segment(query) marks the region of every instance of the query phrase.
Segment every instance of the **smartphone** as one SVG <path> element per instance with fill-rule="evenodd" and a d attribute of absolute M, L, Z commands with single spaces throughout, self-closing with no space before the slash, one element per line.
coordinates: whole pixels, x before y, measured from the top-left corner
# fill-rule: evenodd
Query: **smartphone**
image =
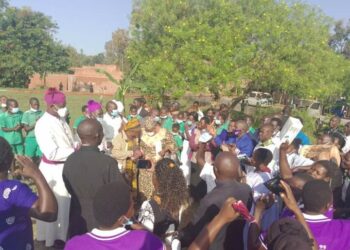
<path fill-rule="evenodd" d="M 276 177 L 269 180 L 264 183 L 265 187 L 271 191 L 273 193 L 277 195 L 280 195 L 281 192 L 284 192 L 284 190 L 281 184 L 280 179 L 281 181 L 280 177 Z"/>
<path fill-rule="evenodd" d="M 141 159 L 137 161 L 136 167 L 139 169 L 149 169 L 153 166 L 152 165 L 150 160 L 147 160 Z"/>
<path fill-rule="evenodd" d="M 237 212 L 239 212 L 242 217 L 249 222 L 255 221 L 253 220 L 255 219 L 249 212 L 249 211 L 245 205 L 241 200 L 239 200 L 232 204 L 232 208 Z"/>

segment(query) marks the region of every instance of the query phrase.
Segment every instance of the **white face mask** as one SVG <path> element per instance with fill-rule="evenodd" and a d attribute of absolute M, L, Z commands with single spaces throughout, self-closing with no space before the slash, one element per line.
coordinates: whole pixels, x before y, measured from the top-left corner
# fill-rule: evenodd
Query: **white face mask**
<path fill-rule="evenodd" d="M 146 132 L 146 135 L 150 136 L 148 137 L 153 137 L 155 134 L 155 132 L 153 131 L 151 132 Z"/>
<path fill-rule="evenodd" d="M 30 110 L 33 112 L 37 112 L 38 110 L 31 107 Z"/>
<path fill-rule="evenodd" d="M 18 113 L 19 112 L 19 108 L 17 106 L 16 108 L 12 108 L 11 111 L 11 113 Z"/>
<path fill-rule="evenodd" d="M 103 120 L 103 118 L 102 117 L 97 117 L 96 120 L 100 122 L 101 124 Z"/>
<path fill-rule="evenodd" d="M 172 133 L 174 136 L 179 134 L 175 132 L 172 132 Z"/>
<path fill-rule="evenodd" d="M 214 120 L 216 125 L 221 125 L 221 121 L 218 119 L 216 119 Z"/>
<path fill-rule="evenodd" d="M 112 110 L 111 115 L 113 117 L 119 117 L 119 112 L 116 108 L 115 110 Z"/>
<path fill-rule="evenodd" d="M 154 121 L 157 122 L 161 121 L 160 120 L 160 118 L 161 117 L 158 116 L 154 117 Z"/>
<path fill-rule="evenodd" d="M 7 106 L 7 104 L 5 103 L 1 103 L 1 107 L 4 108 L 8 107 Z"/>
<path fill-rule="evenodd" d="M 188 126 L 192 126 L 192 121 L 188 120 L 187 123 Z"/>
<path fill-rule="evenodd" d="M 167 118 L 166 114 L 165 116 L 160 116 L 161 119 L 166 119 Z"/>
<path fill-rule="evenodd" d="M 62 118 L 65 118 L 67 114 L 68 110 L 67 107 L 63 107 L 65 108 L 59 108 L 57 111 L 58 115 Z"/>
<path fill-rule="evenodd" d="M 177 119 L 176 122 L 178 123 L 182 123 L 184 121 Z"/>

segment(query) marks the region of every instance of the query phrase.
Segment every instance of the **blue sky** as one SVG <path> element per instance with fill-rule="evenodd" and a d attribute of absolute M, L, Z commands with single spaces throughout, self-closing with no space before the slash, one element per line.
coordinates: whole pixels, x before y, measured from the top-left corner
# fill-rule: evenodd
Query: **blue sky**
<path fill-rule="evenodd" d="M 105 42 L 111 39 L 112 32 L 119 28 L 128 28 L 131 11 L 132 0 L 41 0 L 10 0 L 10 4 L 17 7 L 28 6 L 34 10 L 42 12 L 51 17 L 58 24 L 59 29 L 56 35 L 57 39 L 61 40 L 65 44 L 70 44 L 79 50 L 83 49 L 84 53 L 91 55 L 104 51 Z M 350 19 L 350 0 L 306 0 L 305 2 L 318 6 L 328 15 L 337 19 Z"/>

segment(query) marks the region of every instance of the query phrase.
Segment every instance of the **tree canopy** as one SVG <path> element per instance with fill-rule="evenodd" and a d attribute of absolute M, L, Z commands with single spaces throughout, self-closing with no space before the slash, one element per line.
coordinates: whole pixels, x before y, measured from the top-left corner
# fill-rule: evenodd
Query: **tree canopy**
<path fill-rule="evenodd" d="M 330 31 L 333 22 L 317 8 L 295 1 L 255 0 L 175 0 L 171 1 L 137 0 L 134 5 L 131 21 L 131 40 L 128 49 L 128 58 L 132 64 L 139 64 L 138 69 L 135 75 L 135 79 L 144 83 L 146 93 L 161 95 L 167 92 L 178 97 L 188 90 L 198 92 L 208 90 L 218 95 L 234 87 L 270 91 L 277 90 L 303 97 L 313 97 L 324 98 L 325 96 L 341 94 L 345 75 L 349 62 L 342 56 L 336 53 L 329 47 Z"/>
<path fill-rule="evenodd" d="M 68 56 L 67 52 L 63 46 L 52 37 L 57 28 L 57 26 L 50 18 L 39 12 L 35 12 L 28 8 L 19 8 L 9 7 L 6 1 L 1 0 L 0 5 L 0 86 L 9 87 L 22 87 L 26 85 L 33 73 L 37 72 L 44 78 L 48 72 L 57 72 L 66 71 L 69 66 Z"/>

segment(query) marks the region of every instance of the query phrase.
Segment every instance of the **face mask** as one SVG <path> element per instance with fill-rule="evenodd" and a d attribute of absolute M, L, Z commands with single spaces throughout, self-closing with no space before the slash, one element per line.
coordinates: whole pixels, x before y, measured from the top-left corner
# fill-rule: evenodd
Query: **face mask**
<path fill-rule="evenodd" d="M 177 119 L 176 122 L 178 123 L 182 123 L 184 121 Z"/>
<path fill-rule="evenodd" d="M 65 108 L 59 108 L 57 111 L 58 115 L 62 118 L 64 118 L 67 114 L 68 110 L 67 107 L 63 107 Z"/>
<path fill-rule="evenodd" d="M 187 125 L 190 126 L 192 126 L 192 121 L 187 121 Z"/>
<path fill-rule="evenodd" d="M 161 117 L 158 116 L 154 117 L 154 121 L 157 122 L 161 121 L 160 120 L 160 118 Z"/>
<path fill-rule="evenodd" d="M 119 112 L 116 108 L 115 110 L 112 110 L 111 115 L 113 117 L 119 117 Z"/>
<path fill-rule="evenodd" d="M 155 134 L 155 132 L 153 131 L 151 132 L 146 132 L 146 135 L 150 136 L 148 137 L 153 137 Z"/>
<path fill-rule="evenodd" d="M 32 108 L 29 109 L 33 112 L 37 112 L 39 110 Z"/>
<path fill-rule="evenodd" d="M 130 115 L 130 117 L 135 118 L 137 116 L 135 115 Z"/>
<path fill-rule="evenodd" d="M 7 106 L 7 104 L 5 103 L 1 103 L 1 107 L 4 108 L 8 107 Z"/>
<path fill-rule="evenodd" d="M 166 119 L 167 118 L 166 114 L 165 116 L 160 116 L 161 119 Z"/>
<path fill-rule="evenodd" d="M 241 130 L 234 130 L 233 133 L 236 137 L 237 136 L 241 133 Z"/>
<path fill-rule="evenodd" d="M 179 134 L 175 132 L 172 132 L 172 133 L 174 136 Z"/>
<path fill-rule="evenodd" d="M 11 113 L 15 113 L 19 112 L 19 108 L 17 106 L 16 108 L 12 108 Z"/>
<path fill-rule="evenodd" d="M 216 119 L 214 120 L 216 125 L 221 125 L 221 121 L 218 119 Z"/>

